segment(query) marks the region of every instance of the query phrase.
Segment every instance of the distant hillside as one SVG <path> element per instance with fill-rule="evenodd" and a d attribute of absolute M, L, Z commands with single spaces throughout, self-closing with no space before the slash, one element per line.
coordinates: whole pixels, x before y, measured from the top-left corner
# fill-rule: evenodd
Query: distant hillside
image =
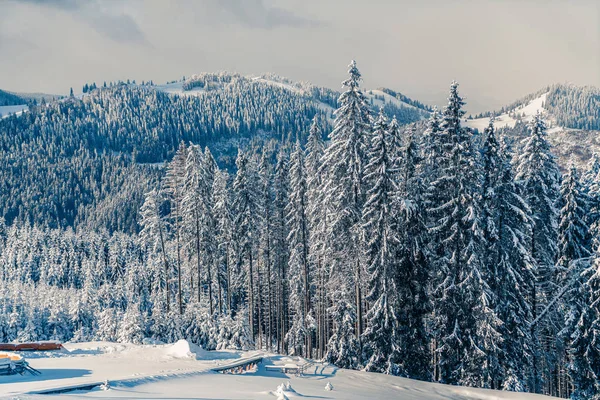
<path fill-rule="evenodd" d="M 25 99 L 20 97 L 15 94 L 6 91 L 0 90 L 0 106 L 12 106 L 21 105 L 27 103 Z"/>
<path fill-rule="evenodd" d="M 594 152 L 600 153 L 600 89 L 593 87 L 580 87 L 572 85 L 556 84 L 542 89 L 524 97 L 497 111 L 483 113 L 473 118 L 469 118 L 464 121 L 465 125 L 482 132 L 488 124 L 490 116 L 494 116 L 496 127 L 502 129 L 504 134 L 517 139 L 528 134 L 527 125 L 537 112 L 541 112 L 546 120 L 548 127 L 548 135 L 563 168 L 572 162 L 582 167 L 586 164 Z"/>

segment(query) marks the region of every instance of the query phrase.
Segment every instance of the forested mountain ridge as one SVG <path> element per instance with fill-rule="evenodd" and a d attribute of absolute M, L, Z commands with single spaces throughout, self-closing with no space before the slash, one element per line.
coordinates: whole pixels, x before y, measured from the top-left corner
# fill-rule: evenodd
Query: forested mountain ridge
<path fill-rule="evenodd" d="M 324 133 L 330 129 L 339 95 L 337 91 L 272 75 L 250 76 L 222 72 L 199 74 L 163 85 L 124 83 L 84 86 L 84 94 L 55 101 L 30 101 L 30 111 L 18 117 L 0 120 L 0 160 L 3 190 L 0 194 L 0 215 L 9 223 L 16 219 L 54 227 L 82 227 L 137 232 L 137 214 L 142 196 L 149 184 L 164 172 L 158 166 L 172 158 L 181 141 L 210 147 L 219 165 L 235 171 L 234 161 L 239 147 L 259 146 L 268 141 L 292 142 L 297 138 L 305 142 L 311 119 L 317 114 Z M 597 89 L 560 85 L 554 85 L 529 96 L 496 113 L 496 123 L 503 135 L 520 139 L 527 135 L 526 124 L 538 110 L 544 111 L 550 127 L 548 135 L 563 166 L 573 158 L 581 166 L 600 145 L 596 132 L 558 127 L 559 122 L 570 126 L 597 127 Z M 396 116 L 399 125 L 426 120 L 433 109 L 394 90 L 382 88 L 365 91 L 366 102 L 374 115 L 380 107 L 388 117 Z M 487 116 L 467 120 L 464 125 L 483 130 L 487 123 Z M 11 102 L 25 101 L 12 95 Z M 416 130 L 422 130 L 424 125 L 419 123 Z"/>
<path fill-rule="evenodd" d="M 0 91 L 0 106 L 8 106 L 24 104 L 26 103 L 25 99 L 22 98 L 12 93 L 1 90 Z"/>
<path fill-rule="evenodd" d="M 572 162 L 579 166 L 584 166 L 594 153 L 600 153 L 600 89 L 590 86 L 577 86 L 570 84 L 554 84 L 524 97 L 497 111 L 483 113 L 465 120 L 465 125 L 477 129 L 482 132 L 491 116 L 495 117 L 495 123 L 503 135 L 519 138 L 525 137 L 528 133 L 526 124 L 530 122 L 538 111 L 543 113 L 549 127 L 548 134 L 549 141 L 553 146 L 562 168 L 566 168 Z"/>
<path fill-rule="evenodd" d="M 0 121 L 0 160 L 3 190 L 0 195 L 0 215 L 9 223 L 16 219 L 53 227 L 81 227 L 136 232 L 137 211 L 148 184 L 163 172 L 154 166 L 171 159 L 180 142 L 188 142 L 211 147 L 220 165 L 235 169 L 234 162 L 238 147 L 273 140 L 294 141 L 297 137 L 304 141 L 312 118 L 318 113 L 325 132 L 339 93 L 307 84 L 289 84 L 286 80 L 269 75 L 262 78 L 243 77 L 236 74 L 219 73 L 198 75 L 184 81 L 163 85 L 121 83 L 99 87 L 86 84 L 85 94 L 47 103 L 32 104 L 28 113 Z M 387 100 L 389 113 L 397 114 L 403 123 L 423 119 L 426 111 Z M 373 108 L 386 101 L 373 96 Z"/>

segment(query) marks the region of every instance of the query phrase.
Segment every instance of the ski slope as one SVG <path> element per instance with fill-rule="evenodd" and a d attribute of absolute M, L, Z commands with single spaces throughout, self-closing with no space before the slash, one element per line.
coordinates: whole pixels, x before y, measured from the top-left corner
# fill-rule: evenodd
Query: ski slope
<path fill-rule="evenodd" d="M 185 341 L 180 341 L 172 345 L 156 344 L 137 345 L 102 342 L 67 344 L 64 352 L 34 352 L 25 354 L 31 366 L 41 371 L 42 376 L 0 376 L 0 398 L 47 399 L 41 392 L 90 385 L 95 387 L 52 395 L 52 399 L 115 399 L 119 398 L 142 399 L 166 398 L 191 399 L 288 399 L 300 398 L 357 400 L 362 399 L 445 400 L 541 400 L 550 398 L 545 396 L 467 388 L 422 382 L 380 374 L 340 369 L 325 363 L 316 363 L 310 366 L 302 376 L 267 370 L 266 366 L 299 365 L 307 361 L 299 358 L 264 354 L 264 362 L 253 370 L 237 375 L 212 372 L 213 368 L 262 353 L 256 352 L 230 351 L 205 351 Z M 99 383 L 109 381 L 109 387 L 106 391 Z"/>

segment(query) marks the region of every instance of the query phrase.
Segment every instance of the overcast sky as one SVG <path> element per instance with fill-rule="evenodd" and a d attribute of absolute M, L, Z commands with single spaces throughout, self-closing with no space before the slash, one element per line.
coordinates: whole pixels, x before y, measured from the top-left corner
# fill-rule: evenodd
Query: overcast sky
<path fill-rule="evenodd" d="M 356 59 L 368 88 L 386 86 L 429 104 L 444 104 L 448 85 L 454 79 L 459 81 L 470 111 L 476 112 L 499 107 L 551 83 L 560 82 L 600 86 L 600 0 L 220 0 L 0 0 L 0 87 L 5 90 L 65 94 L 72 85 L 77 93 L 85 82 L 125 79 L 150 80 L 159 83 L 200 72 L 225 70 L 249 74 L 272 73 L 338 89 L 351 59 Z"/>

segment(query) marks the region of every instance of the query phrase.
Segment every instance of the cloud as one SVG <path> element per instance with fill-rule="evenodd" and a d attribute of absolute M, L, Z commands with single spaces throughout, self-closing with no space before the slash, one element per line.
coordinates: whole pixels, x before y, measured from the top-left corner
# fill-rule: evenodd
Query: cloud
<path fill-rule="evenodd" d="M 86 23 L 97 32 L 117 42 L 130 42 L 138 44 L 142 44 L 147 43 L 145 36 L 134 19 L 129 15 L 117 12 L 113 9 L 105 6 L 112 4 L 108 2 L 102 4 L 97 0 L 13 0 L 18 3 L 54 8 L 67 12 L 72 14 L 74 18 L 78 18 Z"/>
<path fill-rule="evenodd" d="M 265 4 L 264 0 L 219 0 L 215 3 L 220 6 L 222 11 L 231 16 L 239 23 L 248 27 L 252 28 L 271 29 L 279 27 L 293 27 L 298 28 L 316 26 L 321 25 L 320 21 L 300 16 L 288 10 L 278 7 Z"/>

